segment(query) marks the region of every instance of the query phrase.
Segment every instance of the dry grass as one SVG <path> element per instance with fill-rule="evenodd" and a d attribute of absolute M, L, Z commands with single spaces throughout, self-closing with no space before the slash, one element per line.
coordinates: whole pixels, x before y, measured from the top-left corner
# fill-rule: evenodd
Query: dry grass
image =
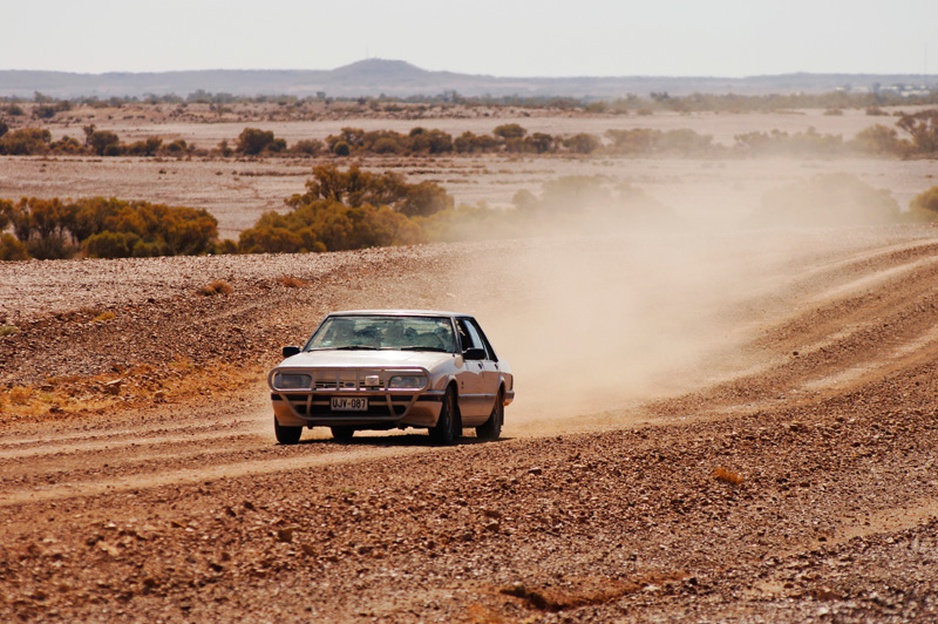
<path fill-rule="evenodd" d="M 0 325 L 0 337 L 11 335 L 17 333 L 20 329 L 14 325 Z"/>
<path fill-rule="evenodd" d="M 723 467 L 718 467 L 713 470 L 712 475 L 717 480 L 737 486 L 743 483 L 744 479 L 740 474 Z"/>
<path fill-rule="evenodd" d="M 105 322 L 113 319 L 117 316 L 114 312 L 106 311 L 96 315 L 93 319 L 92 318 L 93 322 Z"/>
<path fill-rule="evenodd" d="M 233 290 L 232 286 L 223 280 L 214 280 L 208 284 L 199 288 L 196 293 L 206 296 L 212 296 L 220 294 L 225 295 L 231 294 Z"/>
<path fill-rule="evenodd" d="M 246 386 L 259 381 L 264 377 L 260 365 L 246 367 L 218 361 L 210 366 L 200 367 L 182 364 L 172 367 L 169 374 L 156 380 L 154 368 L 142 366 L 122 372 L 117 380 L 113 373 L 93 376 L 73 376 L 49 379 L 40 386 L 16 386 L 7 390 L 0 390 L 0 423 L 23 419 L 38 420 L 66 419 L 75 415 L 114 414 L 152 404 L 191 401 L 195 396 L 222 397 L 242 390 Z"/>
<path fill-rule="evenodd" d="M 277 282 L 282 285 L 289 288 L 301 288 L 309 285 L 309 281 L 298 277 L 287 275 L 283 275 L 277 278 Z"/>
<path fill-rule="evenodd" d="M 6 397 L 10 402 L 13 405 L 21 406 L 29 403 L 33 396 L 33 390 L 27 387 L 21 386 L 15 386 L 5 393 Z"/>

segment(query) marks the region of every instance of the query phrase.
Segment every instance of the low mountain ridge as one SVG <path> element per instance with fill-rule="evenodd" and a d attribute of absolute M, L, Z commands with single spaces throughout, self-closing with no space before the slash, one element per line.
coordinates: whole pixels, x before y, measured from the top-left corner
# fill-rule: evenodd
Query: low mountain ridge
<path fill-rule="evenodd" d="M 925 79 L 921 76 L 869 74 L 814 74 L 802 73 L 738 78 L 714 77 L 623 76 L 617 77 L 501 77 L 426 70 L 404 61 L 370 58 L 331 70 L 203 70 L 156 72 L 112 72 L 97 74 L 24 70 L 0 70 L 0 97 L 33 97 L 36 92 L 56 98 L 92 97 L 138 97 L 173 94 L 183 96 L 201 90 L 213 93 L 227 93 L 238 96 L 289 95 L 300 97 L 366 97 L 383 95 L 396 97 L 431 96 L 452 92 L 465 96 L 493 96 L 613 98 L 660 92 L 681 95 L 696 93 L 736 93 L 743 96 L 773 93 L 824 92 L 846 87 L 874 89 L 877 85 L 919 84 Z"/>

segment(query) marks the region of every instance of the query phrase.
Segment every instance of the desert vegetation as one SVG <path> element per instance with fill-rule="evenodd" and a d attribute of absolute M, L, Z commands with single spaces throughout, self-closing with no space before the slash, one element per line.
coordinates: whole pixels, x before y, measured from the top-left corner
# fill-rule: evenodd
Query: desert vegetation
<path fill-rule="evenodd" d="M 31 198 L 16 200 L 0 200 L 0 232 L 7 227 L 12 227 L 12 234 L 4 232 L 0 236 L 0 259 L 15 260 L 30 257 L 41 259 L 69 258 L 79 254 L 103 258 L 178 255 L 197 255 L 214 251 L 217 235 L 217 221 L 206 210 L 183 207 L 174 207 L 141 201 L 132 202 L 98 197 L 75 200 Z"/>
<path fill-rule="evenodd" d="M 585 234 L 617 230 L 684 227 L 674 211 L 637 186 L 597 176 L 563 176 L 545 183 L 539 194 L 526 190 L 516 193 L 511 209 L 493 209 L 486 206 L 455 205 L 452 196 L 437 182 L 411 183 L 395 172 L 374 173 L 353 165 L 344 170 L 333 164 L 316 165 L 304 191 L 284 199 L 288 210 L 265 212 L 253 226 L 241 232 L 238 241 L 217 239 L 217 221 L 204 210 L 98 197 L 75 200 L 24 198 L 18 201 L 0 200 L 0 260 L 53 259 L 80 256 L 106 258 L 245 253 L 309 253 L 440 242 L 554 235 L 573 232 Z M 888 190 L 877 189 L 849 174 L 831 174 L 768 190 L 750 221 L 754 226 L 847 225 L 938 221 L 938 186 L 920 193 L 904 212 Z"/>
<path fill-rule="evenodd" d="M 918 213 L 902 213 L 899 205 L 887 190 L 878 190 L 849 174 L 834 174 L 819 176 L 773 189 L 764 195 L 760 209 L 753 217 L 753 222 L 762 225 L 818 225 L 822 226 L 888 224 L 925 217 Z"/>
<path fill-rule="evenodd" d="M 611 129 L 600 135 L 583 132 L 567 135 L 553 135 L 542 132 L 533 133 L 516 123 L 497 126 L 490 135 L 466 131 L 454 137 L 447 132 L 415 127 L 407 134 L 389 130 L 366 131 L 360 128 L 346 127 L 322 141 L 314 138 L 301 139 L 290 145 L 272 131 L 246 127 L 232 143 L 225 139 L 213 148 L 198 148 L 181 139 L 168 142 L 155 136 L 125 144 L 114 131 L 86 127 L 83 142 L 68 135 L 55 141 L 47 128 L 27 127 L 8 131 L 0 137 L 0 155 L 22 156 L 75 155 L 159 157 L 208 157 L 215 158 L 273 156 L 305 157 L 422 156 L 497 154 L 556 155 L 707 157 L 729 158 L 788 155 L 792 156 L 865 154 L 875 156 L 905 157 L 928 156 L 938 153 L 938 109 L 902 115 L 895 125 L 909 136 L 900 136 L 898 129 L 878 124 L 847 140 L 840 135 L 820 133 L 813 129 L 794 133 L 777 130 L 744 133 L 736 136 L 733 146 L 716 144 L 712 137 L 689 129 L 662 130 L 653 128 Z"/>
<path fill-rule="evenodd" d="M 406 101 L 376 98 L 337 102 L 327 99 L 301 99 L 288 97 L 244 98 L 201 92 L 184 99 L 171 96 L 148 98 L 142 103 L 132 98 L 55 100 L 38 93 L 33 101 L 10 101 L 0 108 L 0 155 L 81 155 L 171 158 L 202 158 L 420 156 L 492 154 L 701 157 L 731 158 L 761 156 L 845 155 L 854 154 L 896 157 L 917 157 L 938 154 L 938 109 L 923 106 L 934 105 L 938 95 L 932 93 L 901 97 L 889 93 L 746 96 L 693 94 L 682 98 L 654 92 L 648 97 L 630 96 L 613 101 L 582 101 L 559 98 L 461 98 L 457 94 Z M 845 109 L 860 109 L 870 116 L 895 116 L 894 124 L 877 124 L 853 137 L 809 131 L 791 132 L 775 129 L 739 134 L 732 145 L 717 144 L 711 137 L 688 128 L 664 130 L 654 128 L 610 129 L 603 133 L 582 132 L 553 134 L 541 131 L 531 132 L 516 122 L 500 124 L 489 133 L 466 131 L 454 134 L 417 125 L 405 133 L 387 129 L 367 130 L 350 125 L 322 140 L 314 137 L 300 138 L 290 144 L 273 131 L 252 125 L 213 146 L 196 146 L 183 139 L 154 136 L 124 141 L 115 130 L 100 127 L 76 112 L 81 108 L 131 111 L 122 118 L 146 117 L 143 111 L 157 111 L 166 118 L 193 121 L 254 121 L 313 120 L 359 114 L 409 118 L 446 117 L 458 109 L 463 114 L 489 114 L 488 108 L 502 113 L 516 111 L 560 110 L 612 118 L 632 114 L 719 112 L 725 114 L 790 111 L 805 107 L 824 110 L 826 115 L 842 115 Z M 49 125 L 80 126 L 82 135 L 53 138 Z M 920 107 L 912 112 L 886 112 L 883 107 L 899 105 Z"/>

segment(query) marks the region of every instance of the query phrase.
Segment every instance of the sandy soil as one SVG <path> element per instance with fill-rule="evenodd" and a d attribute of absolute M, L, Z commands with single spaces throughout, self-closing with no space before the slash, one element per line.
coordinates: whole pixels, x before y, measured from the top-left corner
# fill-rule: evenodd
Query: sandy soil
<path fill-rule="evenodd" d="M 513 241 L 310 256 L 57 262 L 54 287 L 45 289 L 50 263 L 1 264 L 5 317 L 23 330 L 0 340 L 3 380 L 24 382 L 52 374 L 112 374 L 146 360 L 156 381 L 182 356 L 197 368 L 231 360 L 247 371 L 242 387 L 164 400 L 154 387 L 121 386 L 128 408 L 18 418 L 7 404 L 0 438 L 1 618 L 12 621 L 437 621 L 441 622 L 686 621 L 931 621 L 938 615 L 936 413 L 938 235 L 929 229 L 889 228 L 751 234 L 622 236 L 589 239 Z M 422 432 L 357 436 L 351 445 L 338 445 L 321 432 L 308 432 L 296 448 L 275 445 L 262 377 L 280 344 L 298 341 L 329 308 L 390 305 L 461 308 L 476 312 L 518 376 L 518 401 L 508 409 L 504 441 L 479 445 L 471 435 L 452 448 L 432 448 Z M 196 296 L 195 286 L 221 275 L 235 290 L 224 298 Z M 107 322 L 89 322 L 69 301 L 117 313 Z M 276 281 L 285 273 L 309 280 L 307 288 L 287 288 Z"/>
<path fill-rule="evenodd" d="M 872 160 L 743 162 L 451 159 L 388 164 L 493 203 L 563 173 L 596 172 L 634 181 L 697 226 L 672 232 L 620 232 L 309 255 L 0 263 L 0 326 L 18 328 L 0 340 L 0 620 L 115 622 L 648 622 L 898 622 L 938 620 L 938 440 L 935 399 L 938 388 L 938 232 L 928 227 L 749 230 L 735 227 L 754 208 L 762 188 L 823 171 L 848 171 L 906 198 L 934 184 L 928 164 Z M 343 446 L 318 429 L 290 448 L 276 445 L 264 377 L 284 344 L 299 344 L 328 310 L 363 307 L 447 308 L 474 312 L 517 377 L 518 400 L 507 409 L 503 440 L 481 444 L 470 433 L 453 447 L 431 447 L 425 432 L 360 433 Z M 0 174 L 0 196 L 104 194 L 214 207 L 231 233 L 302 185 L 309 163 L 275 160 L 253 162 L 5 159 Z M 196 290 L 215 279 L 229 283 L 230 295 L 202 296 Z M 867 118 L 818 116 L 838 124 Z"/>

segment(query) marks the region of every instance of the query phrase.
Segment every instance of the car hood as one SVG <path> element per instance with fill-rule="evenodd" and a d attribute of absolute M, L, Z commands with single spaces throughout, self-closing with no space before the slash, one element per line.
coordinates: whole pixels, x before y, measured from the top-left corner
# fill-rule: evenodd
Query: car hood
<path fill-rule="evenodd" d="M 300 353 L 282 361 L 278 367 L 355 367 L 359 368 L 413 366 L 422 367 L 429 370 L 442 363 L 453 359 L 454 355 L 450 353 L 385 350 L 344 351 L 336 350 L 319 350 Z"/>

